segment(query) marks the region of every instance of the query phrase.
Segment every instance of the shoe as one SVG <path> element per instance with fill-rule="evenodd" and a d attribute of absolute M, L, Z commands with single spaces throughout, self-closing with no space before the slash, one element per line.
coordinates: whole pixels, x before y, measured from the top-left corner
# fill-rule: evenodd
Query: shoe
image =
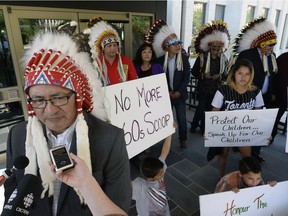
<path fill-rule="evenodd" d="M 186 141 L 180 141 L 180 148 L 188 148 L 188 147 L 185 142 Z"/>
<path fill-rule="evenodd" d="M 254 156 L 260 163 L 265 162 L 265 160 L 260 154 L 258 155 L 254 155 Z"/>

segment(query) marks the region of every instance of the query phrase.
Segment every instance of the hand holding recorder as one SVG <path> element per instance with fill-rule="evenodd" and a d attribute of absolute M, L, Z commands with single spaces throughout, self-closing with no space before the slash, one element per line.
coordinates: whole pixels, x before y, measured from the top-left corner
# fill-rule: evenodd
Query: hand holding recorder
<path fill-rule="evenodd" d="M 79 189 L 80 193 L 81 193 L 94 216 L 112 215 L 123 216 L 127 216 L 127 214 L 110 200 L 103 191 L 94 177 L 93 177 L 84 161 L 72 153 L 68 154 L 74 165 L 72 169 L 67 170 L 59 169 L 56 173 L 56 177 L 63 182 L 68 185 L 75 188 Z M 50 162 L 51 171 L 55 173 L 56 166 Z"/>

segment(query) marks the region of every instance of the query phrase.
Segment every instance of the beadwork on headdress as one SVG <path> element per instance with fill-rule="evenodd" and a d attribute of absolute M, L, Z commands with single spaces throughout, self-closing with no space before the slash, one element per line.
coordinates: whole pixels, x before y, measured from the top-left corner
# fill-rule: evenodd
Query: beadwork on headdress
<path fill-rule="evenodd" d="M 200 28 L 196 34 L 192 39 L 193 44 L 195 49 L 195 53 L 197 54 L 209 51 L 211 45 L 212 46 L 213 46 L 221 48 L 224 52 L 228 49 L 230 40 L 230 35 L 228 30 L 227 23 L 224 22 L 220 20 L 212 20 L 212 23 L 208 23 L 204 25 Z"/>
<path fill-rule="evenodd" d="M 236 38 L 234 43 L 233 50 L 234 54 L 239 54 L 241 51 L 252 48 L 259 47 L 263 48 L 268 45 L 272 44 L 276 44 L 277 40 L 275 39 L 277 38 L 276 33 L 276 27 L 270 22 L 261 16 L 260 18 L 256 18 L 250 22 L 245 25 L 240 31 Z"/>

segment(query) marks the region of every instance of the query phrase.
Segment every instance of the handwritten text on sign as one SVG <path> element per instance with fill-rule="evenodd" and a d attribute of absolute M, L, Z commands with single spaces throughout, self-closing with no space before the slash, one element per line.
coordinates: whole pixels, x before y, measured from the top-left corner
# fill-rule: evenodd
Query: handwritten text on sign
<path fill-rule="evenodd" d="M 199 196 L 200 204 L 200 216 L 209 216 L 213 215 L 220 216 L 281 216 L 287 216 L 288 208 L 288 180 L 283 182 L 279 182 L 273 187 L 266 185 L 242 189 L 237 193 L 231 191 L 206 195 Z"/>
<path fill-rule="evenodd" d="M 125 138 L 129 159 L 146 149 L 165 138 L 176 131 L 173 126 L 173 117 L 165 74 L 154 75 L 149 77 L 109 86 L 104 88 L 105 96 L 109 103 L 109 111 L 111 123 L 116 126 L 123 129 L 125 134 Z"/>
<path fill-rule="evenodd" d="M 268 145 L 268 140 L 271 135 L 278 109 L 262 109 L 260 110 L 247 110 L 225 111 L 209 112 L 205 112 L 205 147 L 211 147 L 215 146 L 219 147 L 224 146 L 259 146 Z"/>

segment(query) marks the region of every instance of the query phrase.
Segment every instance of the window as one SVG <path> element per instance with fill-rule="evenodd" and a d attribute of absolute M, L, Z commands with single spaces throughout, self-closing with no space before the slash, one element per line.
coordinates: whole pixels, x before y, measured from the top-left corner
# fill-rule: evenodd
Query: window
<path fill-rule="evenodd" d="M 137 49 L 139 48 L 144 41 L 144 37 L 149 31 L 151 24 L 152 26 L 153 21 L 153 17 L 148 15 L 147 16 L 143 15 L 132 15 L 132 44 L 133 50 L 132 48 L 133 55 L 133 59 L 136 55 Z"/>
<path fill-rule="evenodd" d="M 280 12 L 280 10 L 276 10 L 275 20 L 275 24 L 277 28 L 278 27 L 279 19 L 281 10 Z"/>
<path fill-rule="evenodd" d="M 253 20 L 255 12 L 255 7 L 250 5 L 249 4 L 247 8 L 246 19 L 246 23 L 247 23 Z"/>
<path fill-rule="evenodd" d="M 263 8 L 262 11 L 261 16 L 264 16 L 262 17 L 266 18 L 268 17 L 269 9 L 268 8 Z"/>
<path fill-rule="evenodd" d="M 286 50 L 287 48 L 288 50 L 288 35 L 287 33 L 288 29 L 288 25 L 287 27 L 288 23 L 288 14 L 286 14 L 284 25 L 284 27 L 282 35 L 281 49 L 283 49 L 284 46 Z"/>
<path fill-rule="evenodd" d="M 215 20 L 222 20 L 223 22 L 224 18 L 225 10 L 225 5 L 216 5 L 215 12 Z"/>
<path fill-rule="evenodd" d="M 199 3 L 195 2 L 194 4 L 194 8 L 193 23 L 193 27 L 192 34 L 195 34 L 197 32 L 198 28 L 202 26 L 203 25 L 205 21 L 205 17 L 206 5 L 205 3 Z"/>
<path fill-rule="evenodd" d="M 0 88 L 5 88 L 15 86 L 17 86 L 17 84 L 15 72 L 13 64 L 9 41 L 8 40 L 8 36 L 6 26 L 4 20 L 3 10 L 0 10 L 0 21 L 1 19 L 0 26 Z M 0 101 L 3 100 L 3 99 L 0 91 Z"/>

